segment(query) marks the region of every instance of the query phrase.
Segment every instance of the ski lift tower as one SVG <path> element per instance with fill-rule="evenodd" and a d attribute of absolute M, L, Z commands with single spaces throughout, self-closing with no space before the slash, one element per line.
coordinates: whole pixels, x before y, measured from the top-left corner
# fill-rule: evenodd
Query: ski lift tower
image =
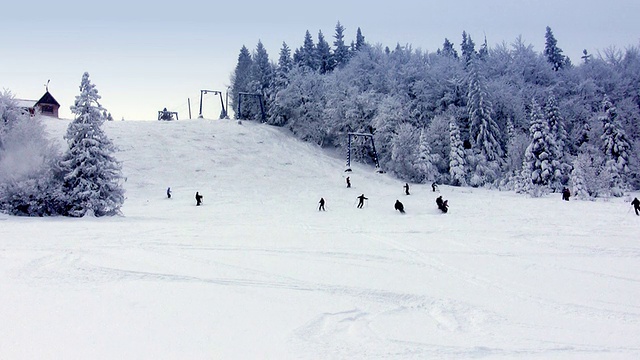
<path fill-rule="evenodd" d="M 203 95 L 209 93 L 213 94 L 214 95 L 219 95 L 220 100 L 222 109 L 221 117 L 219 118 L 226 118 L 227 114 L 227 111 L 222 97 L 222 93 L 221 91 L 209 90 L 203 89 L 205 90 L 200 90 L 200 101 L 199 114 L 198 118 L 203 118 L 203 114 L 202 110 L 203 104 Z"/>
<path fill-rule="evenodd" d="M 352 143 L 354 139 L 360 136 L 366 139 L 370 140 L 373 152 L 373 159 L 375 163 L 376 172 L 383 173 L 383 172 L 380 166 L 374 140 L 373 134 L 369 133 L 364 133 L 350 132 L 346 135 L 348 135 L 348 140 L 347 159 L 346 168 L 345 172 L 352 172 L 351 165 L 351 153 Z"/>

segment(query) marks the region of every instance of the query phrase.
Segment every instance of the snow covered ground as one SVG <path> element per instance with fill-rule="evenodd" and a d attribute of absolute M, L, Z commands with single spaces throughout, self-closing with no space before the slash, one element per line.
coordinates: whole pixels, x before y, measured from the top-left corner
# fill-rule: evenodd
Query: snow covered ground
<path fill-rule="evenodd" d="M 123 163 L 127 194 L 123 218 L 0 218 L 0 359 L 608 359 L 640 359 L 640 218 L 632 212 L 627 198 L 595 202 L 561 201 L 560 194 L 535 200 L 508 192 L 441 186 L 440 191 L 451 207 L 450 214 L 439 214 L 429 185 L 412 185 L 410 197 L 403 194 L 403 182 L 355 164 L 351 189 L 345 188 L 344 160 L 288 137 L 284 130 L 250 122 L 183 120 L 172 122 L 108 122 L 104 128 L 121 151 L 116 155 Z M 68 122 L 50 120 L 49 130 L 61 141 Z M 363 210 L 355 207 L 356 196 L 364 193 L 369 199 Z M 403 202 L 408 214 L 400 215 L 393 207 L 396 198 Z M 194 192 L 204 194 L 204 205 L 196 208 Z M 327 212 L 317 212 L 319 197 L 325 197 Z M 174 198 L 164 196 L 169 185 Z"/>

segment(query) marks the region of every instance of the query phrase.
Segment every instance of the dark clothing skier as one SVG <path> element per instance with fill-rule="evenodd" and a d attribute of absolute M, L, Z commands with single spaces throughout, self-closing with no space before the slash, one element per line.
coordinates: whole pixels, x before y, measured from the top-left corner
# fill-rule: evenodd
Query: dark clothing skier
<path fill-rule="evenodd" d="M 404 186 L 405 193 L 406 195 L 410 195 L 409 190 L 409 186 L 407 182 Z"/>
<path fill-rule="evenodd" d="M 364 204 L 364 200 L 368 200 L 369 199 L 365 197 L 364 194 L 361 195 L 356 198 L 360 200 L 359 201 L 357 207 L 358 208 L 362 208 Z"/>
<path fill-rule="evenodd" d="M 436 192 L 438 188 L 438 186 L 436 182 L 433 182 L 431 186 L 432 186 L 432 192 Z"/>
<path fill-rule="evenodd" d="M 634 206 L 635 213 L 640 216 L 640 199 L 639 201 L 637 197 L 630 203 Z"/>
<path fill-rule="evenodd" d="M 171 192 L 170 187 L 168 187 L 166 193 L 168 198 L 171 198 Z"/>
<path fill-rule="evenodd" d="M 319 202 L 319 206 L 318 211 L 326 211 L 325 208 L 325 201 L 322 197 Z"/>
<path fill-rule="evenodd" d="M 195 197 L 196 201 L 196 205 L 199 206 L 201 205 L 203 196 L 201 195 L 197 192 L 196 191 Z"/>
<path fill-rule="evenodd" d="M 568 188 L 564 187 L 562 191 L 562 199 L 568 202 L 571 195 L 570 190 Z"/>
<path fill-rule="evenodd" d="M 447 213 L 448 211 L 448 200 L 443 200 L 441 195 L 436 200 L 437 207 L 444 213 Z"/>
<path fill-rule="evenodd" d="M 350 177 L 347 177 L 346 180 L 346 184 L 347 188 L 350 188 L 351 186 Z"/>
<path fill-rule="evenodd" d="M 400 213 L 404 214 L 405 213 L 403 204 L 398 200 L 396 200 L 394 207 L 396 211 L 397 209 Z"/>

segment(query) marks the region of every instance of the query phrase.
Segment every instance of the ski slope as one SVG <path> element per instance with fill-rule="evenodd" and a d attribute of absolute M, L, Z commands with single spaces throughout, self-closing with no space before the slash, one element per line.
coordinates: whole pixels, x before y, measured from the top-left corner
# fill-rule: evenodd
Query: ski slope
<path fill-rule="evenodd" d="M 628 198 L 594 202 L 562 201 L 560 194 L 534 199 L 508 192 L 440 186 L 440 192 L 450 203 L 448 215 L 438 212 L 430 185 L 411 184 L 411 196 L 404 195 L 403 182 L 356 163 L 351 174 L 352 189 L 345 186 L 344 159 L 291 138 L 284 130 L 255 123 L 226 120 L 183 120 L 172 122 L 107 122 L 104 129 L 118 147 L 117 159 L 122 160 L 127 200 L 120 218 L 0 218 L 0 359 L 640 359 L 640 219 L 630 210 Z M 50 120 L 48 130 L 61 143 L 68 121 Z M 362 193 L 369 198 L 363 209 L 356 209 L 356 197 Z M 393 210 L 396 198 L 405 204 L 405 216 Z M 195 191 L 205 196 L 203 206 L 195 207 Z M 317 211 L 319 197 L 326 199 L 326 212 Z M 171 200 L 164 195 L 168 186 L 173 190 Z"/>

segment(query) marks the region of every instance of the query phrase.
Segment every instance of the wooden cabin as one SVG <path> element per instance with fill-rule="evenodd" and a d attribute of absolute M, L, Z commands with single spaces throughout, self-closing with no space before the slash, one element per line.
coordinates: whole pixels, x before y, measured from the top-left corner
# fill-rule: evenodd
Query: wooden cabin
<path fill-rule="evenodd" d="M 44 95 L 38 100 L 30 100 L 16 99 L 18 106 L 28 113 L 32 116 L 39 114 L 46 116 L 58 118 L 59 116 L 59 109 L 60 105 L 50 93 L 47 90 Z"/>

